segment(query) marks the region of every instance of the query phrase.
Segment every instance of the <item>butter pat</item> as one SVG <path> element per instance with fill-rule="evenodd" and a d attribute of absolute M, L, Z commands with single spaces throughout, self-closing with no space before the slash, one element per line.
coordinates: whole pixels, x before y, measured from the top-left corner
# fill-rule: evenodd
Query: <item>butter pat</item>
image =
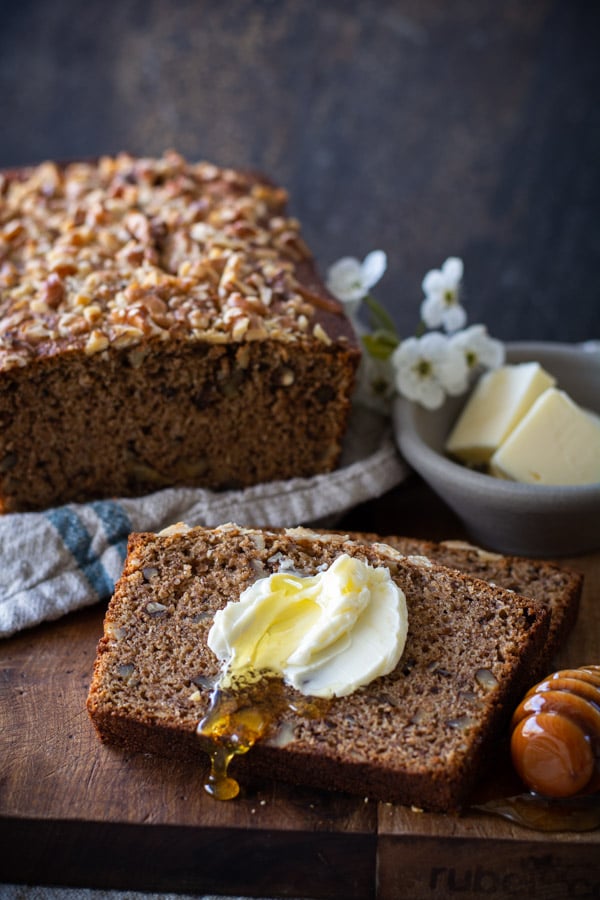
<path fill-rule="evenodd" d="M 487 463 L 495 452 L 523 417 L 537 398 L 547 389 L 555 385 L 555 379 L 536 362 L 504 366 L 486 373 L 480 378 L 448 438 L 446 444 L 447 452 L 466 463 L 477 464 Z"/>
<path fill-rule="evenodd" d="M 344 553 L 325 571 L 314 576 L 302 576 L 287 572 L 280 572 L 258 580 L 245 590 L 237 601 L 232 601 L 216 614 L 208 638 L 208 645 L 218 658 L 225 663 L 224 684 L 235 683 L 236 676 L 251 676 L 267 671 L 280 675 L 290 684 L 304 694 L 319 697 L 344 696 L 395 668 L 403 651 L 407 635 L 408 619 L 405 596 L 385 567 L 375 568 Z"/>
<path fill-rule="evenodd" d="M 491 474 L 521 482 L 551 485 L 579 485 L 600 482 L 600 423 L 596 417 L 582 409 L 564 392 L 551 387 L 539 397 L 517 427 L 493 456 L 490 463 Z"/>

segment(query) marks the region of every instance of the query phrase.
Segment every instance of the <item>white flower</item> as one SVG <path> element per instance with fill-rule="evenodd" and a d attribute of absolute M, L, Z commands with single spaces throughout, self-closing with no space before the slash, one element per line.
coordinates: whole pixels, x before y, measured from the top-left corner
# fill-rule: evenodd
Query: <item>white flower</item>
<path fill-rule="evenodd" d="M 462 328 L 466 322 L 466 313 L 460 302 L 460 284 L 463 274 L 463 263 L 461 259 L 454 257 L 449 257 L 444 263 L 440 269 L 435 269 L 428 272 L 422 282 L 422 287 L 426 296 L 421 305 L 421 316 L 425 324 L 430 328 L 442 327 L 448 332 L 453 332 Z"/>
<path fill-rule="evenodd" d="M 365 352 L 362 356 L 357 375 L 357 385 L 355 393 L 355 401 L 384 415 L 389 415 L 391 410 L 391 401 L 395 392 L 394 379 L 394 368 L 390 358 L 384 360 L 376 358 Z"/>
<path fill-rule="evenodd" d="M 457 395 L 467 390 L 468 370 L 464 355 L 460 350 L 452 346 L 448 337 L 438 332 L 430 332 L 420 338 L 412 337 L 405 340 L 392 353 L 392 361 L 395 371 L 395 381 L 398 392 L 409 399 L 419 403 L 431 410 L 439 408 L 444 401 L 446 394 Z"/>
<path fill-rule="evenodd" d="M 331 293 L 345 305 L 347 313 L 351 315 L 356 312 L 361 301 L 381 278 L 386 270 L 387 262 L 386 254 L 380 250 L 376 250 L 369 253 L 362 263 L 357 259 L 352 257 L 345 257 L 339 260 L 330 267 L 327 274 L 327 286 Z"/>
<path fill-rule="evenodd" d="M 505 348 L 502 342 L 489 336 L 486 327 L 482 325 L 474 325 L 452 335 L 449 339 L 451 344 L 463 354 L 469 370 L 472 371 L 480 367 L 487 369 L 497 368 L 503 364 L 505 357 Z"/>

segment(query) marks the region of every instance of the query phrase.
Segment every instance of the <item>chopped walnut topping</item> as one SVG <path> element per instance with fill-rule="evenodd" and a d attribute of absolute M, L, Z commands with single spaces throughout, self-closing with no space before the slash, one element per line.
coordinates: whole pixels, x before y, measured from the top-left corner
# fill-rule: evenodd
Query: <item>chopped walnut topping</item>
<path fill-rule="evenodd" d="M 204 162 L 190 164 L 173 151 L 157 159 L 138 159 L 125 154 L 101 158 L 96 164 L 76 163 L 62 168 L 48 162 L 15 176 L 1 176 L 3 188 L 0 194 L 0 369 L 20 366 L 42 352 L 46 356 L 65 347 L 78 347 L 88 354 L 154 340 L 179 339 L 245 343 L 270 337 L 288 341 L 316 339 L 331 342 L 321 325 L 314 325 L 316 307 L 337 309 L 328 298 L 308 290 L 297 278 L 296 267 L 311 258 L 296 220 L 285 215 L 286 192 L 249 176 Z"/>
<path fill-rule="evenodd" d="M 319 322 L 313 327 L 313 333 L 316 338 L 326 344 L 330 344 L 333 343 Z"/>
<path fill-rule="evenodd" d="M 42 298 L 49 307 L 56 309 L 59 305 L 65 294 L 65 286 L 60 276 L 54 271 L 49 274 L 44 284 Z"/>
<path fill-rule="evenodd" d="M 107 348 L 109 342 L 107 337 L 100 331 L 95 330 L 91 332 L 85 346 L 85 352 L 89 355 L 99 352 Z"/>

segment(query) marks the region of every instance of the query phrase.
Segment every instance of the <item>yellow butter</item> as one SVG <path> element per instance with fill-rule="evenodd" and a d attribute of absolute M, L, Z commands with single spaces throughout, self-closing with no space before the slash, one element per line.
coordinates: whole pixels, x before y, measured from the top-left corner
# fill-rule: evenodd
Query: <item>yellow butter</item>
<path fill-rule="evenodd" d="M 448 438 L 446 444 L 447 452 L 466 463 L 477 464 L 487 463 L 497 449 L 516 426 L 537 398 L 544 391 L 555 384 L 555 379 L 536 362 L 508 365 L 486 373 L 480 378 Z"/>
<path fill-rule="evenodd" d="M 317 697 L 344 696 L 395 668 L 404 649 L 408 625 L 405 595 L 395 583 L 386 567 L 373 567 L 344 553 L 329 568 L 315 576 L 303 576 L 288 572 L 280 572 L 258 580 L 244 591 L 238 601 L 230 601 L 225 608 L 217 612 L 208 639 L 208 646 L 225 665 L 224 674 L 225 684 L 237 676 L 268 671 L 282 676 L 286 681 L 304 694 Z"/>
<path fill-rule="evenodd" d="M 493 475 L 521 482 L 551 485 L 578 485 L 600 482 L 600 422 L 597 417 L 582 409 L 563 391 L 550 387 L 535 402 L 519 424 L 492 457 L 489 468 Z"/>

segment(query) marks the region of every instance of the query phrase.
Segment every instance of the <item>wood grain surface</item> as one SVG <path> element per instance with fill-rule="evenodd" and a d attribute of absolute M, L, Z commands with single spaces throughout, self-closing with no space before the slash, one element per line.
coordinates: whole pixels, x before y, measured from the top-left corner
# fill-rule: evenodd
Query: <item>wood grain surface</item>
<path fill-rule="evenodd" d="M 114 750 L 99 744 L 84 707 L 104 610 L 99 605 L 25 632 L 0 645 L 0 882 L 74 885 L 108 888 L 224 893 L 274 897 L 295 896 L 349 900 L 446 897 L 461 889 L 468 896 L 528 894 L 534 898 L 596 897 L 600 888 L 600 832 L 543 834 L 470 809 L 460 816 L 422 813 L 394 805 L 267 782 L 244 783 L 242 797 L 230 803 L 215 802 L 202 791 L 202 773 L 179 763 Z M 415 478 L 391 493 L 352 512 L 343 526 L 371 530 L 376 521 L 382 532 L 410 533 L 435 538 L 464 536 L 450 512 Z M 600 660 L 600 553 L 563 561 L 585 573 L 585 585 L 579 621 L 556 665 L 580 665 Z M 494 771 L 482 789 L 498 793 Z"/>
<path fill-rule="evenodd" d="M 471 322 L 484 322 L 500 339 L 579 340 L 600 337 L 599 275 L 600 143 L 600 4 L 583 0 L 478 0 L 379 0 L 374 4 L 355 0 L 121 0 L 108 6 L 100 0 L 24 0 L 3 4 L 0 32 L 0 167 L 121 151 L 154 155 L 173 145 L 191 158 L 204 157 L 227 165 L 259 167 L 290 190 L 292 206 L 323 269 L 343 254 L 361 256 L 379 246 L 389 255 L 389 270 L 376 292 L 393 314 L 403 335 L 412 334 L 417 324 L 423 274 L 453 253 L 466 260 L 465 298 Z"/>

